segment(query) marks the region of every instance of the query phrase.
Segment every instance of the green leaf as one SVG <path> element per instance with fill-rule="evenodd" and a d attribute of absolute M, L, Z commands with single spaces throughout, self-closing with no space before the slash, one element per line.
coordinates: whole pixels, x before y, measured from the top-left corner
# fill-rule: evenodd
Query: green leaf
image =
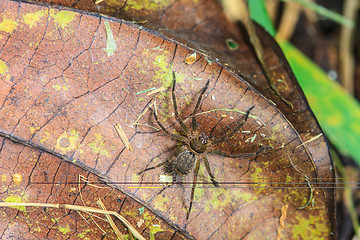
<path fill-rule="evenodd" d="M 341 153 L 351 156 L 360 166 L 360 156 L 359 152 L 360 146 L 360 104 L 342 88 L 339 84 L 332 80 L 315 64 L 289 43 L 285 41 L 278 41 L 287 58 L 298 81 L 304 91 L 309 103 L 321 126 L 329 139 Z"/>
<path fill-rule="evenodd" d="M 251 18 L 254 20 L 259 24 L 272 36 L 276 35 L 276 31 L 271 20 L 270 19 L 266 10 L 266 6 L 265 5 L 264 0 L 249 0 L 249 6 Z"/>
<path fill-rule="evenodd" d="M 360 104 L 351 96 L 338 84 L 329 78 L 325 72 L 292 45 L 286 41 L 277 40 L 285 55 L 295 75 L 307 98 L 309 103 L 323 130 L 333 145 L 342 153 L 351 157 L 360 165 L 360 156 L 359 152 L 360 146 Z M 265 5 L 263 0 L 249 0 L 251 15 L 254 20 L 265 28 L 273 35 L 273 25 L 266 12 L 264 13 Z"/>

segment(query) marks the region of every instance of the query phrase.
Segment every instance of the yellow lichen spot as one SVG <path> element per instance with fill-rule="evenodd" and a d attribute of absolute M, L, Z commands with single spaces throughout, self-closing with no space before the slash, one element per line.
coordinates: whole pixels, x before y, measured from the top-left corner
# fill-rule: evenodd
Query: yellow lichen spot
<path fill-rule="evenodd" d="M 103 138 L 101 134 L 95 134 L 95 139 L 91 142 L 90 142 L 88 146 L 89 146 L 94 154 L 99 155 L 97 154 L 103 155 L 107 157 L 109 157 L 111 156 L 107 150 Z"/>
<path fill-rule="evenodd" d="M 43 134 L 44 135 L 40 140 L 40 141 L 42 144 L 47 141 L 50 135 L 51 134 L 47 131 L 44 131 Z"/>
<path fill-rule="evenodd" d="M 150 212 L 144 212 L 142 215 L 142 216 L 145 221 L 145 223 L 149 223 L 153 218 L 154 217 L 150 214 L 148 213 Z"/>
<path fill-rule="evenodd" d="M 66 227 L 59 226 L 59 231 L 64 234 L 66 234 L 70 232 L 71 230 L 69 224 L 67 224 Z"/>
<path fill-rule="evenodd" d="M 159 69 L 154 73 L 157 73 L 153 76 L 153 80 L 156 82 L 157 81 L 162 81 L 162 86 L 166 88 L 167 87 L 171 86 L 172 80 L 173 78 L 171 69 L 169 67 L 169 62 L 166 54 L 164 55 L 159 55 L 155 57 L 155 61 L 153 63 L 154 67 L 156 67 Z M 177 76 L 177 81 L 178 79 L 178 73 Z"/>
<path fill-rule="evenodd" d="M 155 57 L 155 61 L 153 63 L 154 65 L 159 67 L 160 69 L 165 70 L 166 70 L 168 66 L 167 57 L 164 55 L 159 55 Z"/>
<path fill-rule="evenodd" d="M 32 125 L 29 129 L 30 133 L 33 134 L 41 128 L 39 127 L 32 127 Z"/>
<path fill-rule="evenodd" d="M 19 203 L 26 202 L 27 197 L 23 197 L 15 195 L 11 195 L 2 200 L 5 202 Z M 19 210 L 20 211 L 25 211 L 26 209 L 26 207 L 24 206 L 21 206 L 17 207 L 13 207 L 11 208 L 15 208 Z"/>
<path fill-rule="evenodd" d="M 204 189 L 203 184 L 199 184 L 198 182 L 196 189 L 195 187 L 194 196 L 194 201 L 201 201 L 205 193 L 205 187 Z M 204 175 L 205 168 L 204 168 L 201 166 L 200 166 L 198 174 L 199 177 L 202 178 L 206 179 L 205 174 Z M 215 174 L 216 176 L 216 172 L 212 172 Z"/>
<path fill-rule="evenodd" d="M 268 189 L 266 185 L 267 184 L 261 184 L 259 182 L 263 182 L 264 176 L 263 169 L 258 166 L 257 167 L 256 166 L 252 172 L 251 171 L 250 177 L 252 182 L 255 182 L 260 184 L 257 184 L 256 183 L 256 188 L 253 188 L 254 191 L 258 194 L 264 193 L 263 192 L 263 191 Z"/>
<path fill-rule="evenodd" d="M 140 180 L 139 179 L 139 175 L 137 174 L 132 174 L 132 182 L 139 182 Z"/>
<path fill-rule="evenodd" d="M 57 140 L 55 147 L 60 153 L 65 154 L 76 149 L 78 140 L 79 140 L 79 135 L 77 131 L 75 130 L 73 130 L 69 132 L 65 132 L 62 134 L 60 136 Z"/>
<path fill-rule="evenodd" d="M 55 22 L 63 28 L 67 27 L 67 25 L 71 23 L 74 19 L 76 15 L 76 13 L 69 11 L 60 11 L 53 15 L 53 17 Z"/>
<path fill-rule="evenodd" d="M 132 10 L 136 10 L 147 11 L 145 10 L 152 11 L 156 11 L 164 9 L 164 8 L 170 4 L 171 0 L 129 0 L 127 1 L 126 2 L 125 11 Z"/>
<path fill-rule="evenodd" d="M 276 134 L 282 131 L 283 130 L 283 126 L 279 124 L 277 124 L 272 128 L 272 132 L 275 134 Z"/>
<path fill-rule="evenodd" d="M 7 68 L 8 68 L 6 63 L 4 61 L 0 60 L 0 74 L 4 75 L 5 71 L 6 73 Z"/>
<path fill-rule="evenodd" d="M 6 174 L 2 174 L 1 177 L 2 182 L 6 182 L 7 180 L 7 175 Z"/>
<path fill-rule="evenodd" d="M 1 22 L 0 23 L 0 31 L 7 32 L 7 33 L 11 33 L 15 30 L 17 26 L 17 22 L 13 20 L 5 19 Z"/>
<path fill-rule="evenodd" d="M 85 230 L 81 230 L 83 231 L 77 235 L 79 239 L 90 239 L 86 237 L 87 234 L 93 232 L 93 230 L 91 229 L 83 229 Z"/>
<path fill-rule="evenodd" d="M 53 84 L 53 88 L 58 91 L 64 90 L 62 91 L 68 91 L 68 86 L 64 85 L 65 86 L 62 86 L 58 84 L 54 85 Z"/>
<path fill-rule="evenodd" d="M 155 209 L 159 210 L 163 210 L 163 209 L 165 205 L 165 203 L 169 202 L 171 200 L 166 197 L 162 195 L 158 195 L 155 199 L 154 205 Z"/>
<path fill-rule="evenodd" d="M 30 29 L 39 21 L 41 17 L 45 16 L 46 11 L 41 10 L 36 12 L 31 12 L 24 15 L 23 20 L 24 18 L 24 23 L 30 27 Z"/>
<path fill-rule="evenodd" d="M 152 225 L 148 228 L 150 229 L 150 233 L 149 234 L 150 240 L 155 240 L 155 235 L 156 233 L 164 231 L 164 229 L 162 229 L 160 225 Z"/>
<path fill-rule="evenodd" d="M 292 235 L 292 239 L 324 239 L 325 236 L 329 236 L 330 234 L 330 228 L 324 227 L 325 225 L 326 227 L 326 216 L 317 215 L 309 214 L 301 214 L 295 213 L 295 220 L 296 218 L 298 224 L 290 225 L 286 226 L 291 230 Z"/>
<path fill-rule="evenodd" d="M 249 192 L 245 192 L 238 190 L 235 189 L 231 191 L 229 191 L 224 188 L 213 188 L 211 194 L 212 194 L 210 199 L 206 202 L 204 208 L 205 212 L 210 212 L 214 210 L 215 209 L 220 209 L 224 208 L 229 205 L 235 203 L 239 205 L 241 204 L 248 203 L 256 199 L 258 199 L 257 198 L 256 194 L 253 194 Z"/>

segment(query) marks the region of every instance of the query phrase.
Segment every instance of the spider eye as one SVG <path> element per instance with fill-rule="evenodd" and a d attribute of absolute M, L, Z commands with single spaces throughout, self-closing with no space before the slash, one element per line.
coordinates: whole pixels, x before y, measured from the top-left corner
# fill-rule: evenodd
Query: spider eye
<path fill-rule="evenodd" d="M 208 142 L 209 138 L 208 136 L 207 136 L 203 133 L 202 132 L 199 136 L 199 140 L 202 144 L 206 144 Z"/>

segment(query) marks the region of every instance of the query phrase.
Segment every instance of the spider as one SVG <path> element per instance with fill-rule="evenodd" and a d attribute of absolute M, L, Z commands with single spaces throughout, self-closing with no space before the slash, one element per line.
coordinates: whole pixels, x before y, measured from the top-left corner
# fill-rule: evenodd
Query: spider
<path fill-rule="evenodd" d="M 167 160 L 152 167 L 146 168 L 137 174 L 141 174 L 145 172 L 165 165 L 165 173 L 187 175 L 193 170 L 193 181 L 189 208 L 187 212 L 186 219 L 188 220 L 193 203 L 195 188 L 197 184 L 197 178 L 201 162 L 203 162 L 212 183 L 216 187 L 220 187 L 212 172 L 206 154 L 213 154 L 233 158 L 241 158 L 245 157 L 256 156 L 263 148 L 256 153 L 234 154 L 229 154 L 214 148 L 218 144 L 226 141 L 230 138 L 244 125 L 248 118 L 250 113 L 254 106 L 248 109 L 243 119 L 234 129 L 230 130 L 222 136 L 217 138 L 213 136 L 208 136 L 198 130 L 198 124 L 196 120 L 196 113 L 198 112 L 203 96 L 208 88 L 210 79 L 207 81 L 205 87 L 202 88 L 196 104 L 191 116 L 191 128 L 187 127 L 179 115 L 175 94 L 176 80 L 175 73 L 173 70 L 172 99 L 176 121 L 181 125 L 182 134 L 175 134 L 168 131 L 159 120 L 157 114 L 156 110 L 153 110 L 154 117 L 161 130 L 172 139 L 180 142 L 178 153 L 173 160 Z"/>

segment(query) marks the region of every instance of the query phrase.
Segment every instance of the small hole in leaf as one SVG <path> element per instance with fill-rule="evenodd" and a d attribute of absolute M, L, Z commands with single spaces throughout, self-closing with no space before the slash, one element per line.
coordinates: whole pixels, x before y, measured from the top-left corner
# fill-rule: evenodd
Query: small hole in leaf
<path fill-rule="evenodd" d="M 231 38 L 227 38 L 229 39 L 226 39 L 226 43 L 227 45 L 230 50 L 234 50 L 238 49 L 239 45 Z"/>

